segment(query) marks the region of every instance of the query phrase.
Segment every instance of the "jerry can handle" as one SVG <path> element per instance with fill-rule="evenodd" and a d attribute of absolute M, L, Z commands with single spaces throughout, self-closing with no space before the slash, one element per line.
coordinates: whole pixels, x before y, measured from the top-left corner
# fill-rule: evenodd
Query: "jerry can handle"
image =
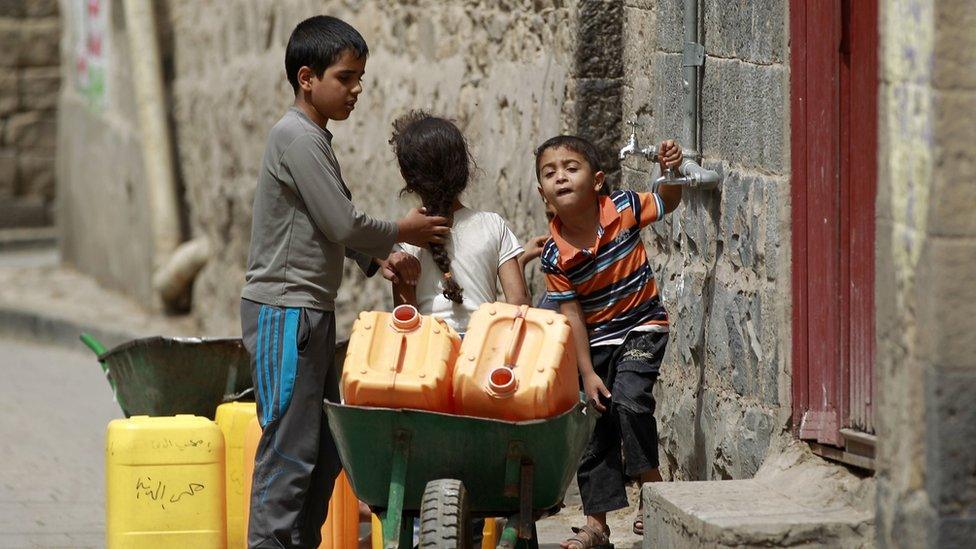
<path fill-rule="evenodd" d="M 529 307 L 526 305 L 521 305 L 514 321 L 511 332 L 511 339 L 505 357 L 504 365 L 509 368 L 515 368 L 515 360 L 517 351 L 520 345 L 524 328 L 524 318 Z"/>

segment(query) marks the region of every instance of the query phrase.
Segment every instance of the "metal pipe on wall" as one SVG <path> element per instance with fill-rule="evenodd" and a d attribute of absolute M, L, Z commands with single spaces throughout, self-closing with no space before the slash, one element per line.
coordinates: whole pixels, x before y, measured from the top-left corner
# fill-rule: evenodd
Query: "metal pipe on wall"
<path fill-rule="evenodd" d="M 178 204 L 173 167 L 173 156 L 166 113 L 162 70 L 152 3 L 144 0 L 123 0 L 126 28 L 129 44 L 134 92 L 137 106 L 143 160 L 149 205 L 153 250 L 153 271 L 159 269 L 181 241 Z"/>
<path fill-rule="evenodd" d="M 695 158 L 696 162 L 700 156 L 700 141 L 698 131 L 698 125 L 700 90 L 698 85 L 700 64 L 695 64 L 695 51 L 699 45 L 698 20 L 698 0 L 684 0 L 683 25 L 683 40 L 682 73 L 684 97 L 684 107 L 683 111 L 684 119 L 684 143 L 693 148 Z"/>
<path fill-rule="evenodd" d="M 171 138 L 166 109 L 166 98 L 153 3 L 145 0 L 124 0 L 123 5 L 129 45 L 134 89 L 137 108 L 151 228 L 153 273 L 152 283 L 163 303 L 170 305 L 177 301 L 209 257 L 209 242 L 203 237 L 180 245 L 181 235 L 178 198 Z"/>
<path fill-rule="evenodd" d="M 686 152 L 686 159 L 679 168 L 691 188 L 711 189 L 717 187 L 721 179 L 718 173 L 701 167 L 699 163 L 702 157 L 701 150 L 701 138 L 699 128 L 699 121 L 701 90 L 699 78 L 704 62 L 704 46 L 699 42 L 700 28 L 698 0 L 684 0 L 683 25 L 683 33 L 684 43 L 682 55 L 682 85 L 684 94 L 683 125 L 683 140 L 691 150 Z"/>

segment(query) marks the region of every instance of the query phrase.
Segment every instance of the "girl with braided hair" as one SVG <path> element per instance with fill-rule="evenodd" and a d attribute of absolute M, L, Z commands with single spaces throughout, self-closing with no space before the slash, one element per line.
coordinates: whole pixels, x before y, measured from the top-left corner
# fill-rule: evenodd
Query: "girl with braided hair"
<path fill-rule="evenodd" d="M 394 121 L 394 130 L 391 141 L 405 185 L 400 194 L 417 195 L 429 215 L 443 215 L 451 220 L 451 234 L 444 245 L 430 244 L 426 249 L 403 243 L 404 251 L 418 258 L 421 264 L 421 274 L 415 286 L 404 280 L 393 281 L 394 300 L 397 305 L 407 303 L 416 306 L 421 313 L 442 318 L 461 335 L 465 332 L 470 315 L 481 303 L 497 301 L 499 280 L 507 303 L 529 304 L 529 298 L 521 268 L 517 260 L 524 250 L 502 217 L 491 212 L 473 210 L 464 206 L 458 199 L 468 184 L 472 169 L 472 162 L 464 136 L 451 121 L 421 111 L 414 111 Z"/>

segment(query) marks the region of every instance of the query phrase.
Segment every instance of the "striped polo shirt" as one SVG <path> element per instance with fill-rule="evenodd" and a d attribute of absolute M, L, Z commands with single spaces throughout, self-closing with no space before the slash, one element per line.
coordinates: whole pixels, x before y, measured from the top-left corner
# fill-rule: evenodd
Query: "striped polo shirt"
<path fill-rule="evenodd" d="M 640 229 L 664 216 L 664 205 L 657 193 L 640 193 L 620 189 L 609 196 L 599 196 L 600 223 L 595 244 L 592 248 L 580 250 L 564 240 L 560 235 L 561 224 L 557 216 L 550 225 L 551 237 L 543 247 L 541 263 L 548 287 L 547 297 L 555 302 L 578 300 L 582 308 L 591 346 L 621 344 L 631 331 L 668 331 L 668 316 L 662 304 L 640 235 Z"/>

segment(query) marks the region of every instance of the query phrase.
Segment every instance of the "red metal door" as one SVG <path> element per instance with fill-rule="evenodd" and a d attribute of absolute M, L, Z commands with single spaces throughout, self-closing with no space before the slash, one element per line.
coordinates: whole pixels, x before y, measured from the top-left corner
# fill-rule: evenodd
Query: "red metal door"
<path fill-rule="evenodd" d="M 872 433 L 872 379 L 874 360 L 874 306 L 873 302 L 875 197 L 877 150 L 877 0 L 825 0 L 813 2 L 791 1 L 791 116 L 793 256 L 793 427 L 801 438 L 844 448 L 848 431 Z"/>

